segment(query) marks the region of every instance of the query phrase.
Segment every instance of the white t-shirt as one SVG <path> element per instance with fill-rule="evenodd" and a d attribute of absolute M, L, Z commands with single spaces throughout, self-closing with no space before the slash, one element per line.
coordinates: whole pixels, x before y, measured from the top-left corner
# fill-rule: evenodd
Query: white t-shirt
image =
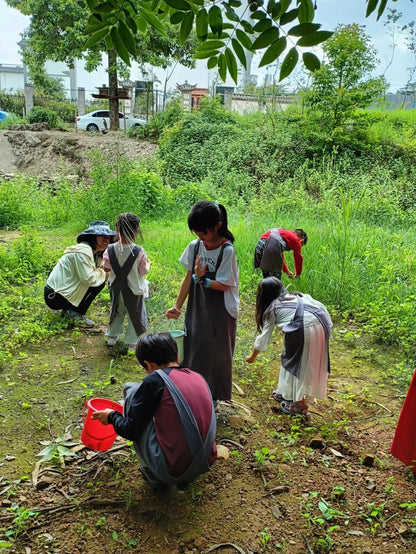
<path fill-rule="evenodd" d="M 223 251 L 222 261 L 214 279 L 229 287 L 224 293 L 224 301 L 226 310 L 233 318 L 237 318 L 239 303 L 239 294 L 238 290 L 239 276 L 234 248 L 226 246 Z M 214 271 L 222 246 L 212 249 L 207 249 L 201 240 L 199 247 L 198 253 L 201 257 L 201 262 L 202 266 L 208 265 L 208 271 Z M 196 239 L 189 243 L 179 260 L 182 265 L 188 270 L 194 273 L 193 263 L 194 259 L 195 245 L 199 239 Z"/>
<path fill-rule="evenodd" d="M 150 264 L 148 260 L 144 249 L 141 248 L 136 260 L 129 273 L 127 278 L 128 286 L 134 295 L 141 295 L 146 293 L 147 287 L 147 282 L 144 277 L 148 272 L 150 268 Z M 130 246 L 117 241 L 114 245 L 115 254 L 120 266 L 122 267 L 126 261 L 135 245 Z M 108 252 L 108 248 L 104 253 L 103 258 L 105 270 L 110 270 L 109 280 L 109 285 L 114 281 L 116 276 L 111 266 Z"/>
<path fill-rule="evenodd" d="M 294 308 L 285 307 L 285 304 L 291 302 L 297 302 L 296 296 L 289 293 L 282 299 L 276 299 L 272 301 L 264 316 L 264 323 L 262 332 L 255 338 L 254 349 L 261 351 L 266 351 L 270 345 L 273 330 L 276 325 L 281 329 L 290 323 L 294 314 Z M 329 314 L 324 305 L 307 294 L 302 294 L 304 303 L 305 304 L 324 310 L 331 322 Z M 303 323 L 305 328 L 320 324 L 319 320 L 310 311 L 304 310 Z"/>

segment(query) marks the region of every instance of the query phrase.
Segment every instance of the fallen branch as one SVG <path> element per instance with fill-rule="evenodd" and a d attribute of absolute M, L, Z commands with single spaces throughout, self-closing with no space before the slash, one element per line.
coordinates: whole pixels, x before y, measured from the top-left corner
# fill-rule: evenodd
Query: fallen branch
<path fill-rule="evenodd" d="M 243 450 L 245 450 L 245 447 L 239 443 L 230 439 L 226 438 L 218 440 L 221 443 L 227 443 L 232 444 L 237 447 Z"/>
<path fill-rule="evenodd" d="M 289 493 L 289 486 L 285 485 L 281 485 L 274 488 L 269 491 L 264 495 L 261 497 L 265 497 L 275 494 Z"/>

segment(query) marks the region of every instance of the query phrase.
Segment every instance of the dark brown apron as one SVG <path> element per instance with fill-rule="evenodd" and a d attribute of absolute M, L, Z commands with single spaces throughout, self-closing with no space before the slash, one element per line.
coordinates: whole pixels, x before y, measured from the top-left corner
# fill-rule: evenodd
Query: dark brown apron
<path fill-rule="evenodd" d="M 224 292 L 205 287 L 191 280 L 190 288 L 185 318 L 184 358 L 183 365 L 202 375 L 208 383 L 214 400 L 230 400 L 232 385 L 232 360 L 234 351 L 236 332 L 236 320 L 226 310 L 224 300 Z M 229 241 L 222 245 L 214 271 L 206 271 L 206 277 L 215 281 L 217 271 L 222 261 L 224 248 L 233 247 Z M 200 245 L 199 239 L 195 246 L 192 269 L 195 265 L 195 261 Z"/>

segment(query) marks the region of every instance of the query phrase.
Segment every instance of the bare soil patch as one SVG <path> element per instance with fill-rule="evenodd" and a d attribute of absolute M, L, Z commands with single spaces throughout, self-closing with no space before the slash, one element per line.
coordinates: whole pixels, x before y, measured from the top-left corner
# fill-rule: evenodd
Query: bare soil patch
<path fill-rule="evenodd" d="M 69 329 L 59 332 L 60 319 L 51 315 L 51 324 L 57 325 L 57 336 L 47 345 L 25 349 L 3 374 L 2 403 L 0 411 L 0 531 L 17 530 L 17 535 L 5 552 L 31 554 L 117 554 L 129 552 L 179 554 L 221 552 L 309 554 L 323 552 L 372 554 L 416 551 L 416 509 L 399 507 L 403 503 L 414 503 L 415 485 L 412 474 L 388 453 L 402 401 L 401 392 L 390 389 L 383 377 L 389 362 L 387 352 L 371 349 L 362 337 L 336 331 L 331 344 L 332 369 L 327 400 L 311 405 L 311 419 L 285 417 L 270 396 L 278 377 L 280 342 L 254 366 L 242 361 L 249 350 L 247 340 L 239 339 L 234 370 L 234 402 L 219 404 L 217 441 L 230 448 L 229 460 L 220 460 L 183 493 L 172 487 L 165 493 L 152 491 L 141 476 L 132 448 L 120 438 L 109 452 L 95 453 L 76 444 L 77 457 L 36 465 L 41 440 L 51 440 L 65 431 L 78 443 L 82 427 L 81 410 L 87 397 L 98 396 L 119 400 L 123 383 L 143 377 L 137 363 L 120 349 L 107 349 L 104 339 L 107 306 L 95 305 L 96 330 Z M 19 529 L 16 521 L 16 507 L 37 512 Z"/>
<path fill-rule="evenodd" d="M 155 145 L 128 136 L 122 132 L 97 133 L 56 131 L 0 130 L 0 147 L 2 154 L 0 158 L 0 175 L 20 173 L 46 180 L 65 176 L 77 181 L 86 179 L 92 164 L 91 159 L 91 151 L 99 151 L 105 158 L 116 152 L 121 156 L 132 160 L 150 156 L 157 150 Z"/>

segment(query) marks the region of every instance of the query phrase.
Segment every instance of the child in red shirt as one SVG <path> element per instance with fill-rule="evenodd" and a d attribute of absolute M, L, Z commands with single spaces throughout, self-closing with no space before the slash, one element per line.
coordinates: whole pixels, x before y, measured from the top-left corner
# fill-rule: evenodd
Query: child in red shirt
<path fill-rule="evenodd" d="M 274 276 L 281 280 L 282 271 L 286 273 L 289 278 L 295 278 L 300 276 L 303 266 L 303 257 L 301 253 L 302 246 L 306 244 L 308 239 L 307 234 L 303 229 L 296 229 L 293 231 L 282 229 L 273 228 L 262 235 L 256 245 L 254 257 L 254 267 L 262 269 L 263 278 Z M 289 270 L 284 259 L 284 251 L 289 251 L 293 250 L 295 269 L 295 273 Z"/>

